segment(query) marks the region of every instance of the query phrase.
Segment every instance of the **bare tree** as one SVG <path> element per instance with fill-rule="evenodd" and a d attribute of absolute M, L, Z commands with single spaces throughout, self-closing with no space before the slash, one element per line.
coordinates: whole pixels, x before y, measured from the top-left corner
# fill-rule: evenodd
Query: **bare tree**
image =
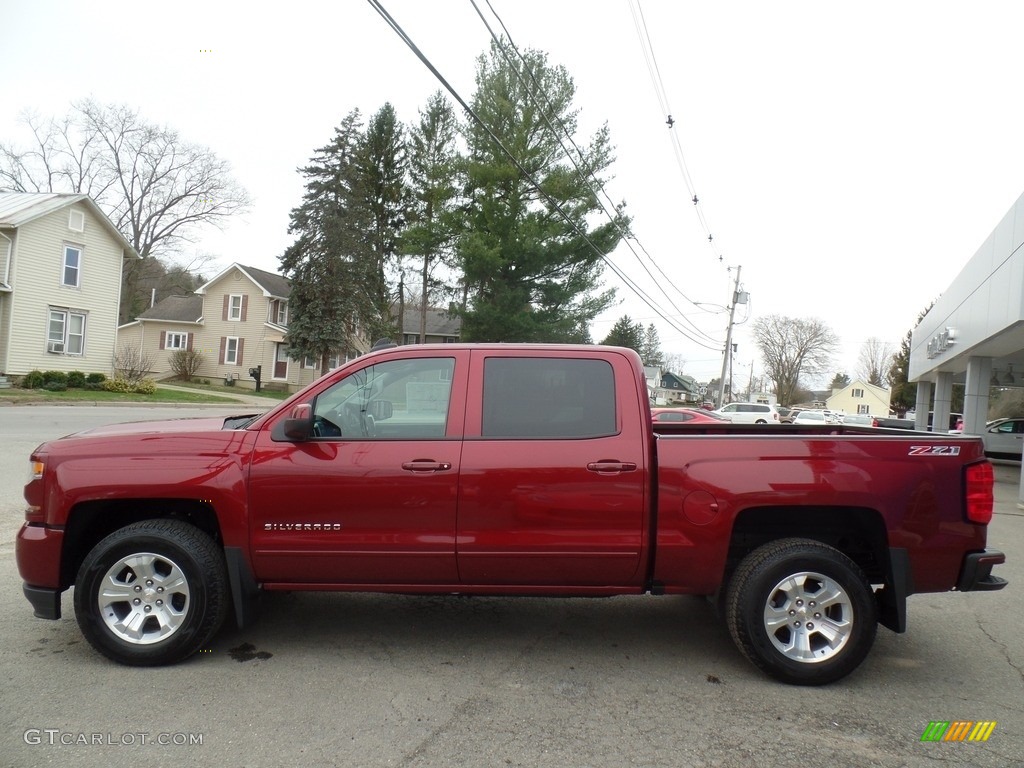
<path fill-rule="evenodd" d="M 810 376 L 822 374 L 829 368 L 838 340 L 833 331 L 820 320 L 793 318 L 775 315 L 757 319 L 753 325 L 754 338 L 761 352 L 766 372 L 775 385 L 778 402 L 787 404 L 791 402 L 798 388 L 801 376 Z"/>
<path fill-rule="evenodd" d="M 175 130 L 148 122 L 127 105 L 102 105 L 90 99 L 74 103 L 66 117 L 43 119 L 28 112 L 21 117 L 34 138 L 27 149 L 0 143 L 0 189 L 27 192 L 87 193 L 96 201 L 143 259 L 126 261 L 119 321 L 127 321 L 146 305 L 146 299 L 136 291 L 149 259 L 173 260 L 205 225 L 222 226 L 230 216 L 249 207 L 249 196 L 231 177 L 229 165 L 205 147 L 182 140 Z"/>
<path fill-rule="evenodd" d="M 889 386 L 889 372 L 892 366 L 895 350 L 892 344 L 881 340 L 875 337 L 871 337 L 864 342 L 858 355 L 857 370 L 857 375 L 871 385 L 882 387 Z"/>

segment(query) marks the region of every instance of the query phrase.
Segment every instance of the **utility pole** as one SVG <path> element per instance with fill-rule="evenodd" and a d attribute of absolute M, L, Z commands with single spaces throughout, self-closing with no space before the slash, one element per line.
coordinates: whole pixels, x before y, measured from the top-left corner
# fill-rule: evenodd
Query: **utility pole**
<path fill-rule="evenodd" d="M 732 300 L 729 307 L 729 318 L 719 389 L 719 397 L 718 408 L 723 407 L 726 403 L 725 385 L 727 373 L 731 373 L 732 341 L 735 308 L 740 298 L 739 290 L 741 266 L 737 266 Z M 743 303 L 747 302 L 744 294 Z"/>

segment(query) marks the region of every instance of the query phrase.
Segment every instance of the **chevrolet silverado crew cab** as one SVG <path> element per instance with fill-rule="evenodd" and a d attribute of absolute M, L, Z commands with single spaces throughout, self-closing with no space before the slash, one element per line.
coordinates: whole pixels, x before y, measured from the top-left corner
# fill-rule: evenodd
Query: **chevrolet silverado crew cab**
<path fill-rule="evenodd" d="M 878 623 L 900 633 L 906 629 L 906 598 L 914 592 L 996 590 L 1007 583 L 990 572 L 1005 556 L 985 546 L 993 505 L 993 473 L 978 438 L 874 430 L 864 427 L 652 423 L 642 361 L 630 350 L 601 346 L 448 344 L 394 347 L 372 352 L 330 373 L 262 416 L 135 423 L 97 428 L 45 443 L 32 452 L 25 524 L 16 538 L 19 570 L 36 617 L 59 619 L 62 593 L 74 585 L 74 608 L 81 630 L 97 651 L 122 664 L 153 665 L 178 662 L 205 646 L 230 612 L 241 627 L 253 620 L 260 593 L 267 590 L 327 590 L 485 595 L 584 596 L 687 594 L 709 596 L 741 651 L 762 670 L 787 683 L 822 685 L 855 670 L 871 648 Z"/>

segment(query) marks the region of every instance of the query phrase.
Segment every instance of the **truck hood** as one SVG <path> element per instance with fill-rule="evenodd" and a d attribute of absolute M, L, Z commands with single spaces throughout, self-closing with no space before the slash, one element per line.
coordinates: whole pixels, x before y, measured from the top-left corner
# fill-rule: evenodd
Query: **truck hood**
<path fill-rule="evenodd" d="M 111 424 L 97 427 L 68 435 L 64 439 L 87 437 L 105 437 L 125 435 L 165 434 L 187 432 L 196 433 L 237 429 L 248 423 L 261 414 L 244 414 L 239 416 L 198 417 L 156 421 L 143 421 Z"/>

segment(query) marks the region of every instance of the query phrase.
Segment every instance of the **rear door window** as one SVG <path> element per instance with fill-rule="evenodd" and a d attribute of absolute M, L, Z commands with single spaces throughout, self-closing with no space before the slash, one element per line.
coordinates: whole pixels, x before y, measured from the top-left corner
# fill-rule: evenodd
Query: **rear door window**
<path fill-rule="evenodd" d="M 486 438 L 584 438 L 608 436 L 617 433 L 616 422 L 614 374 L 611 364 L 604 360 L 557 358 L 496 357 L 485 360 L 481 435 Z"/>

